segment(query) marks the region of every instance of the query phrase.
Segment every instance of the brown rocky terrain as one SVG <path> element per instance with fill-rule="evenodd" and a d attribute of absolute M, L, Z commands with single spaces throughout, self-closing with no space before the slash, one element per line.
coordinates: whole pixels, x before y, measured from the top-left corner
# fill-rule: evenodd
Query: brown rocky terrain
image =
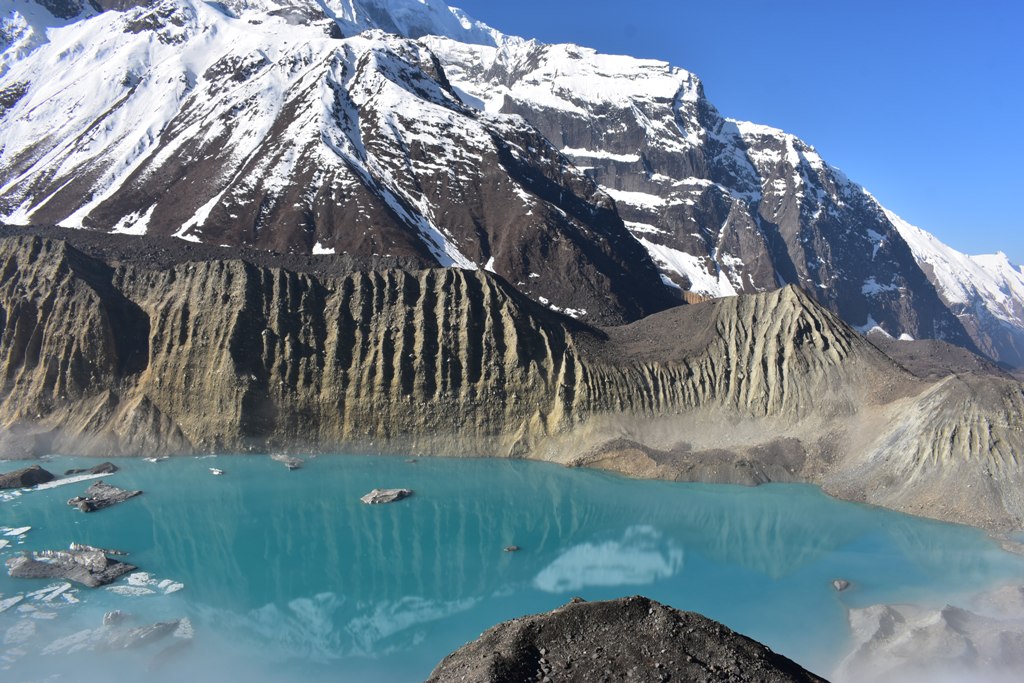
<path fill-rule="evenodd" d="M 678 307 L 625 326 L 601 329 L 584 325 L 532 302 L 494 273 L 453 269 L 346 271 L 342 261 L 326 261 L 308 270 L 240 259 L 189 260 L 188 253 L 167 251 L 159 264 L 142 249 L 71 243 L 49 237 L 22 235 L 0 239 L 0 444 L 6 457 L 56 452 L 107 456 L 280 450 L 525 457 L 610 469 L 633 476 L 730 482 L 807 481 L 835 495 L 923 515 L 999 529 L 1024 528 L 1024 487 L 1017 453 L 1022 452 L 1024 389 L 1014 378 L 996 373 L 957 372 L 934 377 L 911 373 L 796 287 Z"/>
<path fill-rule="evenodd" d="M 586 682 L 621 680 L 658 681 L 754 681 L 772 683 L 824 680 L 770 649 L 700 615 L 676 610 L 640 596 L 604 602 L 585 602 L 578 599 L 547 614 L 528 616 L 499 624 L 444 659 L 428 679 L 428 683 L 503 683 L 515 681 Z"/>

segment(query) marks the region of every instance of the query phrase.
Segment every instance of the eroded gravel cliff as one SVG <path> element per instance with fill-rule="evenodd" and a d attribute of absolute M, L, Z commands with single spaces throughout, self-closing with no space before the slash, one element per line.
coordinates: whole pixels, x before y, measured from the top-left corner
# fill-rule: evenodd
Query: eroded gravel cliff
<path fill-rule="evenodd" d="M 0 445 L 7 456 L 57 452 L 99 455 L 294 450 L 528 457 L 611 469 L 635 476 L 728 482 L 810 481 L 835 494 L 935 517 L 999 528 L 1024 527 L 1021 464 L 1024 393 L 1020 382 L 997 373 L 975 374 L 948 368 L 938 377 L 914 376 L 795 287 L 671 309 L 624 327 L 591 328 L 538 306 L 492 273 L 454 269 L 303 272 L 240 260 L 186 261 L 157 265 L 127 256 L 107 259 L 58 239 L 24 236 L 0 239 Z"/>

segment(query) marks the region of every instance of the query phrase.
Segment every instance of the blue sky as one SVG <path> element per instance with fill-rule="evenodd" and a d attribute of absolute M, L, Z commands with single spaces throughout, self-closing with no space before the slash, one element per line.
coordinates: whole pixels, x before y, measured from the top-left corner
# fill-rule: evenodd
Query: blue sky
<path fill-rule="evenodd" d="M 703 80 L 708 98 L 727 116 L 775 126 L 798 135 L 904 219 L 930 231 L 955 248 L 970 253 L 1006 252 L 1017 265 L 1024 264 L 1024 222 L 1020 206 L 1024 193 L 1024 4 L 1015 0 L 857 0 L 618 0 L 449 0 L 475 17 L 505 32 L 550 42 L 575 42 L 606 52 L 664 59 L 695 73 Z"/>

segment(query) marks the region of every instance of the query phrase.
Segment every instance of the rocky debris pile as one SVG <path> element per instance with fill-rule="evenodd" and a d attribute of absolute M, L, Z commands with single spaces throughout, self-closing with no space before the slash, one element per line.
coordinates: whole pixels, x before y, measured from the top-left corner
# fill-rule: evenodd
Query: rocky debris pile
<path fill-rule="evenodd" d="M 52 481 L 55 477 L 53 474 L 38 465 L 34 465 L 29 467 L 6 473 L 0 475 L 0 489 L 8 489 L 25 488 Z"/>
<path fill-rule="evenodd" d="M 854 646 L 837 668 L 834 679 L 841 682 L 874 681 L 881 683 L 899 683 L 910 680 L 1018 680 L 1024 668 L 1024 586 L 1007 586 L 975 597 L 967 609 L 948 605 L 940 609 L 903 605 L 879 605 L 850 610 L 849 618 Z"/>
<path fill-rule="evenodd" d="M 98 587 L 111 583 L 120 577 L 137 569 L 134 565 L 107 557 L 108 551 L 91 547 L 73 544 L 69 551 L 49 550 L 23 554 L 6 560 L 9 576 L 16 578 L 41 579 L 62 579 L 75 582 L 90 587 Z M 116 554 L 125 555 L 116 550 Z"/>
<path fill-rule="evenodd" d="M 375 488 L 360 499 L 363 503 L 368 505 L 392 503 L 408 497 L 412 495 L 413 491 L 409 489 L 377 489 Z"/>
<path fill-rule="evenodd" d="M 551 613 L 529 616 L 500 624 L 445 658 L 432 673 L 428 683 L 521 681 L 582 682 L 625 679 L 643 681 L 757 681 L 765 683 L 823 680 L 772 650 L 701 615 L 677 610 L 639 596 L 603 602 L 584 602 L 578 598 Z"/>
<path fill-rule="evenodd" d="M 142 490 L 127 490 L 112 486 L 100 480 L 89 487 L 85 492 L 85 496 L 77 496 L 67 501 L 69 506 L 73 506 L 84 512 L 91 512 L 112 506 L 134 497 L 142 494 Z"/>
<path fill-rule="evenodd" d="M 70 469 L 64 472 L 64 476 L 85 475 L 112 474 L 120 470 L 116 465 L 110 462 L 104 462 L 91 468 L 84 468 Z"/>
<path fill-rule="evenodd" d="M 299 469 L 303 466 L 304 462 L 302 459 L 284 454 L 276 453 L 270 456 L 272 460 L 284 464 L 288 470 L 295 470 Z"/>

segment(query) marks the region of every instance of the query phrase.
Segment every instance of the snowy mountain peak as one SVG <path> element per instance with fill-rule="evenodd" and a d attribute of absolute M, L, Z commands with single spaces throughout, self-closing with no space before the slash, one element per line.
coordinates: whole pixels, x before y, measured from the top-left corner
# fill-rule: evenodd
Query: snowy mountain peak
<path fill-rule="evenodd" d="M 470 18 L 462 11 L 448 6 L 441 0 L 222 0 L 208 3 L 222 8 L 230 15 L 257 22 L 270 17 L 280 17 L 293 24 L 306 23 L 316 17 L 328 17 L 336 23 L 342 36 L 349 37 L 374 29 L 407 38 L 415 39 L 430 35 L 445 36 L 465 43 L 495 45 L 501 34 L 487 26 Z"/>
<path fill-rule="evenodd" d="M 497 33 L 483 24 L 473 20 L 460 10 L 448 7 L 442 0 L 326 0 L 325 6 L 332 14 L 346 36 L 372 28 L 378 28 L 391 33 L 414 39 L 429 35 L 445 36 L 462 42 L 495 45 Z"/>
<path fill-rule="evenodd" d="M 708 100 L 697 76 L 664 61 L 602 54 L 573 44 L 550 45 L 501 34 L 437 0 L 0 0 L 0 221 L 171 237 L 223 247 L 241 245 L 298 253 L 335 254 L 369 266 L 395 262 L 491 269 L 541 304 L 595 321 L 625 322 L 684 297 L 687 301 L 764 291 L 795 282 L 856 327 L 878 325 L 895 337 L 938 338 L 981 350 L 998 359 L 1024 365 L 1024 272 L 1001 255 L 967 257 L 885 211 L 871 195 L 821 158 L 812 146 L 783 130 L 723 117 Z"/>

